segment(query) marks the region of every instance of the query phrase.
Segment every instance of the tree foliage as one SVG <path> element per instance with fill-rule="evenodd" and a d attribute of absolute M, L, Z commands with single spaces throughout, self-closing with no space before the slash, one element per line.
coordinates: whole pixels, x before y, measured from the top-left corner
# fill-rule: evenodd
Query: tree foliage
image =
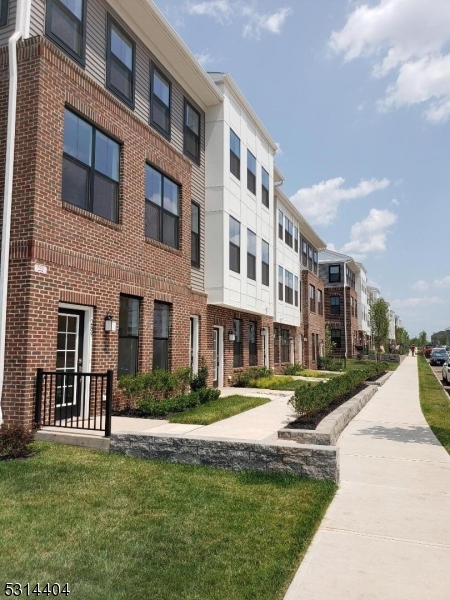
<path fill-rule="evenodd" d="M 399 349 L 400 353 L 404 353 L 408 352 L 411 342 L 408 334 L 406 330 L 402 327 L 396 327 L 396 345 Z"/>
<path fill-rule="evenodd" d="M 390 322 L 389 317 L 389 304 L 382 298 L 380 298 L 371 303 L 370 308 L 370 319 L 369 319 L 372 335 L 376 350 L 380 352 L 382 345 L 385 349 L 388 347 L 389 339 L 389 326 Z"/>
<path fill-rule="evenodd" d="M 424 330 L 420 332 L 418 337 L 417 340 L 417 345 L 420 349 L 421 348 L 427 344 L 427 335 L 425 331 Z"/>

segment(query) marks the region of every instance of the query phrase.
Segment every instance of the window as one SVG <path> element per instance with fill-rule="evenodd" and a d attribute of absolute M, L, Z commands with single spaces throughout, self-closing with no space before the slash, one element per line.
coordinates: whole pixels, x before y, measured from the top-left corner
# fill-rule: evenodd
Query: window
<path fill-rule="evenodd" d="M 256 332 L 256 322 L 250 320 L 249 325 L 249 366 L 257 366 L 257 355 Z"/>
<path fill-rule="evenodd" d="M 230 171 L 236 178 L 240 180 L 240 140 L 238 136 L 230 128 Z"/>
<path fill-rule="evenodd" d="M 73 113 L 66 109 L 65 113 L 64 134 L 64 144 L 62 190 L 62 200 L 113 222 L 118 222 L 119 171 L 120 153 L 120 148 L 119 144 Z"/>
<path fill-rule="evenodd" d="M 329 282 L 332 283 L 337 283 L 341 281 L 340 265 L 330 265 L 329 268 Z"/>
<path fill-rule="evenodd" d="M 279 266 L 278 269 L 278 299 L 282 302 L 284 297 L 283 293 L 284 273 L 283 267 Z"/>
<path fill-rule="evenodd" d="M 179 238 L 179 186 L 154 168 L 147 164 L 146 169 L 145 215 L 145 235 L 149 238 L 159 241 L 174 248 L 178 248 Z"/>
<path fill-rule="evenodd" d="M 314 251 L 313 256 L 313 269 L 315 274 L 317 274 L 318 268 L 318 252 L 316 251 Z"/>
<path fill-rule="evenodd" d="M 168 79 L 152 64 L 151 79 L 150 117 L 150 122 L 160 133 L 166 137 L 170 137 L 171 129 L 171 85 Z"/>
<path fill-rule="evenodd" d="M 309 286 L 310 310 L 311 312 L 315 312 L 315 288 L 316 287 L 311 284 Z"/>
<path fill-rule="evenodd" d="M 108 15 L 107 65 L 107 75 L 106 84 L 109 89 L 130 107 L 134 108 L 135 68 L 135 44 L 120 26 Z"/>
<path fill-rule="evenodd" d="M 153 370 L 160 369 L 164 371 L 169 371 L 169 344 L 170 322 L 170 305 L 165 303 L 154 301 L 154 307 L 153 330 Z"/>
<path fill-rule="evenodd" d="M 262 169 L 262 201 L 263 205 L 269 208 L 269 174 L 263 167 Z"/>
<path fill-rule="evenodd" d="M 282 241 L 283 239 L 283 214 L 281 210 L 278 210 L 278 236 Z"/>
<path fill-rule="evenodd" d="M 85 56 L 85 42 L 86 28 L 85 24 L 86 6 L 86 0 L 47 0 L 46 21 L 46 35 L 65 51 L 70 56 L 84 66 Z M 7 24 L 8 0 L 0 0 L 0 26 Z"/>
<path fill-rule="evenodd" d="M 294 281 L 294 288 L 295 302 L 295 306 L 298 307 L 299 305 L 299 279 L 296 275 Z"/>
<path fill-rule="evenodd" d="M 293 304 L 294 300 L 293 299 L 293 274 L 286 270 L 285 273 L 285 302 L 289 304 Z"/>
<path fill-rule="evenodd" d="M 284 363 L 288 363 L 290 359 L 290 347 L 289 334 L 289 330 L 281 330 L 281 362 Z"/>
<path fill-rule="evenodd" d="M 341 330 L 339 329 L 331 329 L 331 341 L 333 345 L 336 349 L 341 349 Z"/>
<path fill-rule="evenodd" d="M 262 239 L 262 285 L 269 286 L 270 277 L 269 254 L 269 244 Z"/>
<path fill-rule="evenodd" d="M 242 367 L 243 363 L 242 352 L 242 321 L 239 319 L 234 319 L 233 322 L 234 327 L 235 339 L 233 346 L 233 367 L 236 368 Z"/>
<path fill-rule="evenodd" d="M 0 27 L 7 25 L 8 19 L 8 0 L 0 0 Z"/>
<path fill-rule="evenodd" d="M 323 294 L 322 290 L 318 290 L 317 292 L 318 298 L 318 311 L 319 315 L 323 316 Z"/>
<path fill-rule="evenodd" d="M 200 113 L 192 107 L 192 105 L 187 101 L 185 101 L 185 110 L 184 133 L 184 152 L 195 161 L 198 163 L 200 160 L 200 136 L 201 120 Z"/>
<path fill-rule="evenodd" d="M 275 364 L 279 364 L 280 360 L 280 329 L 278 328 L 274 328 L 274 362 Z"/>
<path fill-rule="evenodd" d="M 252 153 L 247 149 L 247 188 L 251 193 L 256 194 L 256 159 Z"/>
<path fill-rule="evenodd" d="M 330 299 L 330 314 L 333 315 L 340 315 L 340 297 L 338 296 L 331 296 Z"/>
<path fill-rule="evenodd" d="M 256 234 L 247 228 L 247 276 L 249 279 L 256 280 Z"/>
<path fill-rule="evenodd" d="M 192 203 L 191 206 L 191 263 L 193 266 L 200 267 L 200 207 L 196 203 Z"/>
<path fill-rule="evenodd" d="M 294 227 L 294 250 L 297 254 L 298 253 L 299 245 L 299 232 L 297 227 Z"/>
<path fill-rule="evenodd" d="M 293 224 L 286 216 L 285 218 L 285 243 L 292 248 L 293 246 Z"/>
<path fill-rule="evenodd" d="M 230 215 L 229 220 L 229 269 L 237 273 L 240 273 L 240 223 L 232 217 Z"/>
<path fill-rule="evenodd" d="M 139 337 L 140 305 L 140 300 L 136 298 L 124 295 L 120 295 L 119 323 L 119 336 L 118 359 L 118 377 L 125 375 L 135 375 L 138 371 Z"/>
<path fill-rule="evenodd" d="M 304 240 L 302 240 L 302 264 L 305 266 L 307 266 L 307 242 Z"/>
<path fill-rule="evenodd" d="M 308 266 L 309 270 L 313 271 L 313 249 L 308 243 Z"/>

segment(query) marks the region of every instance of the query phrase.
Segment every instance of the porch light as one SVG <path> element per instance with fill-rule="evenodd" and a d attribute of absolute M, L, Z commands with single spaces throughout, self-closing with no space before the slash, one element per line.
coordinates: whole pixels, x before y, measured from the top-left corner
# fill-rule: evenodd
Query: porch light
<path fill-rule="evenodd" d="M 229 341 L 234 342 L 236 338 L 236 335 L 234 330 L 230 330 L 228 335 L 229 337 Z"/>
<path fill-rule="evenodd" d="M 116 330 L 117 324 L 116 320 L 114 320 L 113 316 L 111 313 L 107 313 L 105 317 L 105 332 L 115 332 Z"/>

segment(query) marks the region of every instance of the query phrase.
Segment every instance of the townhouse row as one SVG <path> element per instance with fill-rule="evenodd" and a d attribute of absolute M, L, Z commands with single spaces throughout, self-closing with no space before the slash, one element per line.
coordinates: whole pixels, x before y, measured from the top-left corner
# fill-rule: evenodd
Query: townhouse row
<path fill-rule="evenodd" d="M 211 386 L 228 386 L 237 370 L 260 364 L 281 371 L 285 364 L 299 362 L 314 368 L 325 349 L 325 322 L 330 321 L 337 354 L 346 340 L 348 355 L 368 343 L 367 302 L 357 310 L 358 297 L 366 299 L 365 267 L 330 254 L 324 242 L 282 192 L 283 177 L 274 164 L 277 145 L 229 74 L 206 73 L 151 0 L 0 0 L 0 196 L 3 200 L 0 330 L 0 394 L 3 419 L 30 424 L 34 419 L 36 369 L 59 373 L 101 373 L 112 369 L 117 377 L 158 368 L 172 370 L 189 365 L 196 371 L 204 360 L 209 369 Z M 57 415 L 80 416 L 80 406 L 64 382 L 57 395 Z M 350 311 L 343 327 L 339 317 Z"/>

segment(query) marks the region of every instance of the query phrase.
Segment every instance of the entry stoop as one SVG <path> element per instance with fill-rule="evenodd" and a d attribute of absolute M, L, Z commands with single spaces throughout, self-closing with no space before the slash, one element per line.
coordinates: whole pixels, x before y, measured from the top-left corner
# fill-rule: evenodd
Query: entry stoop
<path fill-rule="evenodd" d="M 42 428 L 35 433 L 35 441 L 42 441 L 58 443 L 92 449 L 108 453 L 110 448 L 110 438 L 107 438 L 102 435 L 88 434 L 84 431 L 77 432 L 73 430 L 69 431 L 57 431 L 53 428 Z"/>

